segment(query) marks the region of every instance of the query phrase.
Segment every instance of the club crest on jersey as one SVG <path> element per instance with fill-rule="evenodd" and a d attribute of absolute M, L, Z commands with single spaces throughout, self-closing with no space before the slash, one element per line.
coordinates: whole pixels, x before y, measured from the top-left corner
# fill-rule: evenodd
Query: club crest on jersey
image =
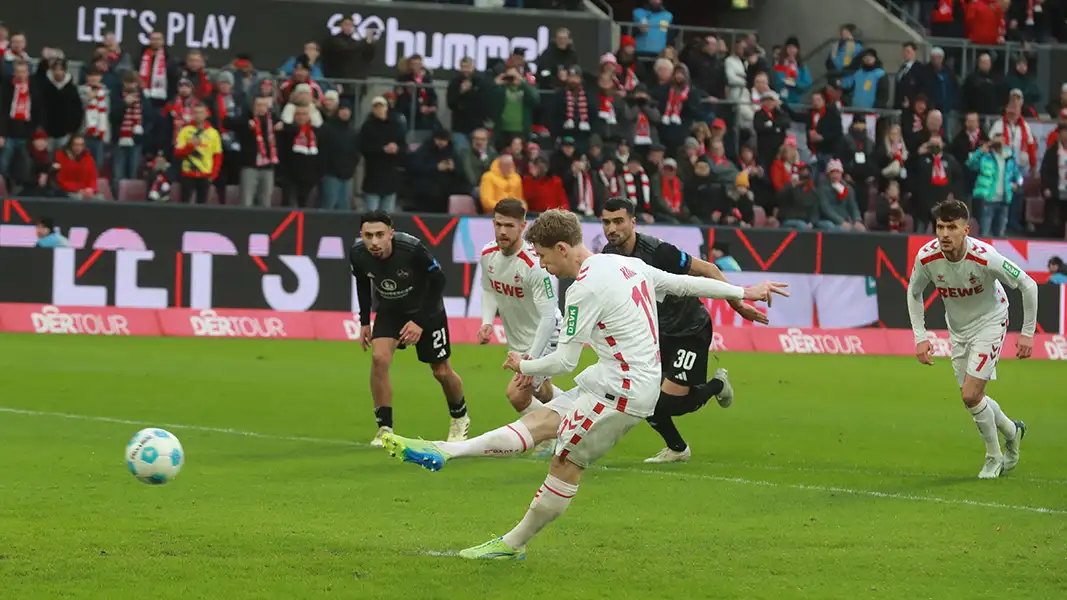
<path fill-rule="evenodd" d="M 519 283 L 521 280 L 521 278 L 518 273 L 514 277 L 514 281 L 515 283 Z"/>
<path fill-rule="evenodd" d="M 381 285 L 382 289 L 386 291 L 395 291 L 397 288 L 397 283 L 390 279 L 382 280 Z"/>
<path fill-rule="evenodd" d="M 489 273 L 493 273 L 494 272 L 494 268 L 492 264 L 491 263 L 488 267 L 488 271 Z"/>
<path fill-rule="evenodd" d="M 937 275 L 937 281 L 940 282 L 944 282 L 945 280 L 943 275 Z"/>
<path fill-rule="evenodd" d="M 978 285 L 979 281 L 975 274 L 973 272 L 971 275 L 970 273 L 969 281 L 972 286 L 974 286 Z"/>
<path fill-rule="evenodd" d="M 410 272 L 406 269 L 401 269 L 397 270 L 396 274 L 398 278 L 406 278 L 410 276 Z"/>
<path fill-rule="evenodd" d="M 577 330 L 578 314 L 578 306 L 569 306 L 567 312 L 567 318 L 566 333 L 570 336 L 574 336 Z"/>

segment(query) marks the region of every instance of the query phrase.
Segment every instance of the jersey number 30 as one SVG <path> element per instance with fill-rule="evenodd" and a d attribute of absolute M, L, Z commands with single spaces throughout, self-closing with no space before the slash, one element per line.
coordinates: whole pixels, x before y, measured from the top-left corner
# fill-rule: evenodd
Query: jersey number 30
<path fill-rule="evenodd" d="M 655 324 L 652 314 L 652 306 L 647 284 L 647 281 L 642 281 L 639 286 L 634 286 L 632 290 L 632 295 L 633 301 L 645 312 L 653 339 L 654 343 L 658 343 Z"/>

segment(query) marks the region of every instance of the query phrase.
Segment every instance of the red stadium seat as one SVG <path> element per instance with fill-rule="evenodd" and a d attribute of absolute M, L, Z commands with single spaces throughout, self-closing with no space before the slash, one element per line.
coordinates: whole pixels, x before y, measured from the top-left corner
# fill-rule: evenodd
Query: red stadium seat
<path fill-rule="evenodd" d="M 147 197 L 147 185 L 145 181 L 137 179 L 125 179 L 119 181 L 118 188 L 118 201 L 135 202 L 144 201 Z"/>
<path fill-rule="evenodd" d="M 225 204 L 235 206 L 241 204 L 240 190 L 240 186 L 236 185 L 228 185 L 225 189 Z"/>
<path fill-rule="evenodd" d="M 474 198 L 468 195 L 453 195 L 449 197 L 449 214 L 456 215 L 474 215 L 478 214 Z"/>
<path fill-rule="evenodd" d="M 1045 199 L 1040 196 L 1032 196 L 1025 199 L 1025 217 L 1027 222 L 1033 224 L 1044 224 Z"/>
<path fill-rule="evenodd" d="M 113 200 L 115 199 L 112 192 L 111 184 L 110 180 L 103 178 L 99 178 L 97 181 L 97 189 L 99 194 L 102 194 L 105 200 Z"/>
<path fill-rule="evenodd" d="M 767 227 L 767 215 L 765 209 L 761 206 L 755 204 L 754 209 L 754 218 L 753 227 Z"/>
<path fill-rule="evenodd" d="M 875 230 L 877 227 L 877 213 L 872 210 L 868 210 L 864 212 L 863 217 L 864 226 L 869 230 Z"/>

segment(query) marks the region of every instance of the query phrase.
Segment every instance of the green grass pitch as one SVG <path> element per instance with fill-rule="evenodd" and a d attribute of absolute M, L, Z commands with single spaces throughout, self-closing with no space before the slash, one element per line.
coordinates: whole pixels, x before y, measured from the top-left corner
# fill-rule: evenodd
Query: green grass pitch
<path fill-rule="evenodd" d="M 977 481 L 984 451 L 970 416 L 961 405 L 948 360 L 926 369 L 907 358 L 725 354 L 720 364 L 730 369 L 738 400 L 729 410 L 712 405 L 678 421 L 695 454 L 692 463 L 651 467 L 640 462 L 660 449 L 662 441 L 645 425 L 635 430 L 586 477 L 568 513 L 533 540 L 524 563 L 475 563 L 433 554 L 454 551 L 504 533 L 521 517 L 548 468 L 543 458 L 458 460 L 439 473 L 426 472 L 365 446 L 375 431 L 368 386 L 369 357 L 357 344 L 197 339 L 125 339 L 0 335 L 0 599 L 68 598 L 293 599 L 303 598 L 432 599 L 866 599 L 1067 599 L 1067 412 L 1064 407 L 1067 372 L 1061 363 L 1005 361 L 989 391 L 1013 418 L 1026 420 L 1030 428 L 1018 469 L 993 482 Z M 448 414 L 437 385 L 408 350 L 393 364 L 397 433 L 438 439 L 447 432 Z M 454 363 L 464 382 L 475 434 L 515 419 L 503 395 L 502 347 L 454 347 Z M 168 427 L 180 437 L 189 459 L 177 481 L 165 487 L 144 486 L 127 473 L 121 452 L 132 433 L 148 425 Z"/>

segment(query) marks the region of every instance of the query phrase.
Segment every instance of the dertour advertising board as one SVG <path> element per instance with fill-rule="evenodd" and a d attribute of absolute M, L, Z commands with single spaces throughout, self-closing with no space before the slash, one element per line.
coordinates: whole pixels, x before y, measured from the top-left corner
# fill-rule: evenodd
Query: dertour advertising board
<path fill-rule="evenodd" d="M 65 0 L 5 3 L 2 17 L 10 29 L 26 33 L 32 56 L 43 47 L 62 48 L 71 59 L 85 59 L 110 31 L 116 35 L 125 51 L 134 52 L 146 44 L 151 31 L 162 32 L 166 44 L 180 55 L 190 48 L 204 51 L 210 66 L 223 66 L 240 53 L 249 54 L 259 69 L 274 70 L 308 41 L 321 41 L 340 32 L 340 21 L 347 16 L 354 19 L 357 38 L 372 30 L 378 31 L 378 47 L 369 74 L 373 76 L 393 76 L 400 60 L 415 53 L 423 56 L 429 68 L 446 72 L 456 70 L 461 59 L 470 55 L 482 70 L 494 58 L 505 58 L 520 49 L 532 63 L 552 42 L 554 31 L 561 26 L 570 29 L 584 67 L 594 68 L 610 44 L 610 21 L 590 14 L 561 11 L 483 10 L 457 6 L 414 3 L 344 3 L 285 0 L 258 0 L 244 3 L 234 0 L 131 0 L 121 3 L 88 3 Z"/>

